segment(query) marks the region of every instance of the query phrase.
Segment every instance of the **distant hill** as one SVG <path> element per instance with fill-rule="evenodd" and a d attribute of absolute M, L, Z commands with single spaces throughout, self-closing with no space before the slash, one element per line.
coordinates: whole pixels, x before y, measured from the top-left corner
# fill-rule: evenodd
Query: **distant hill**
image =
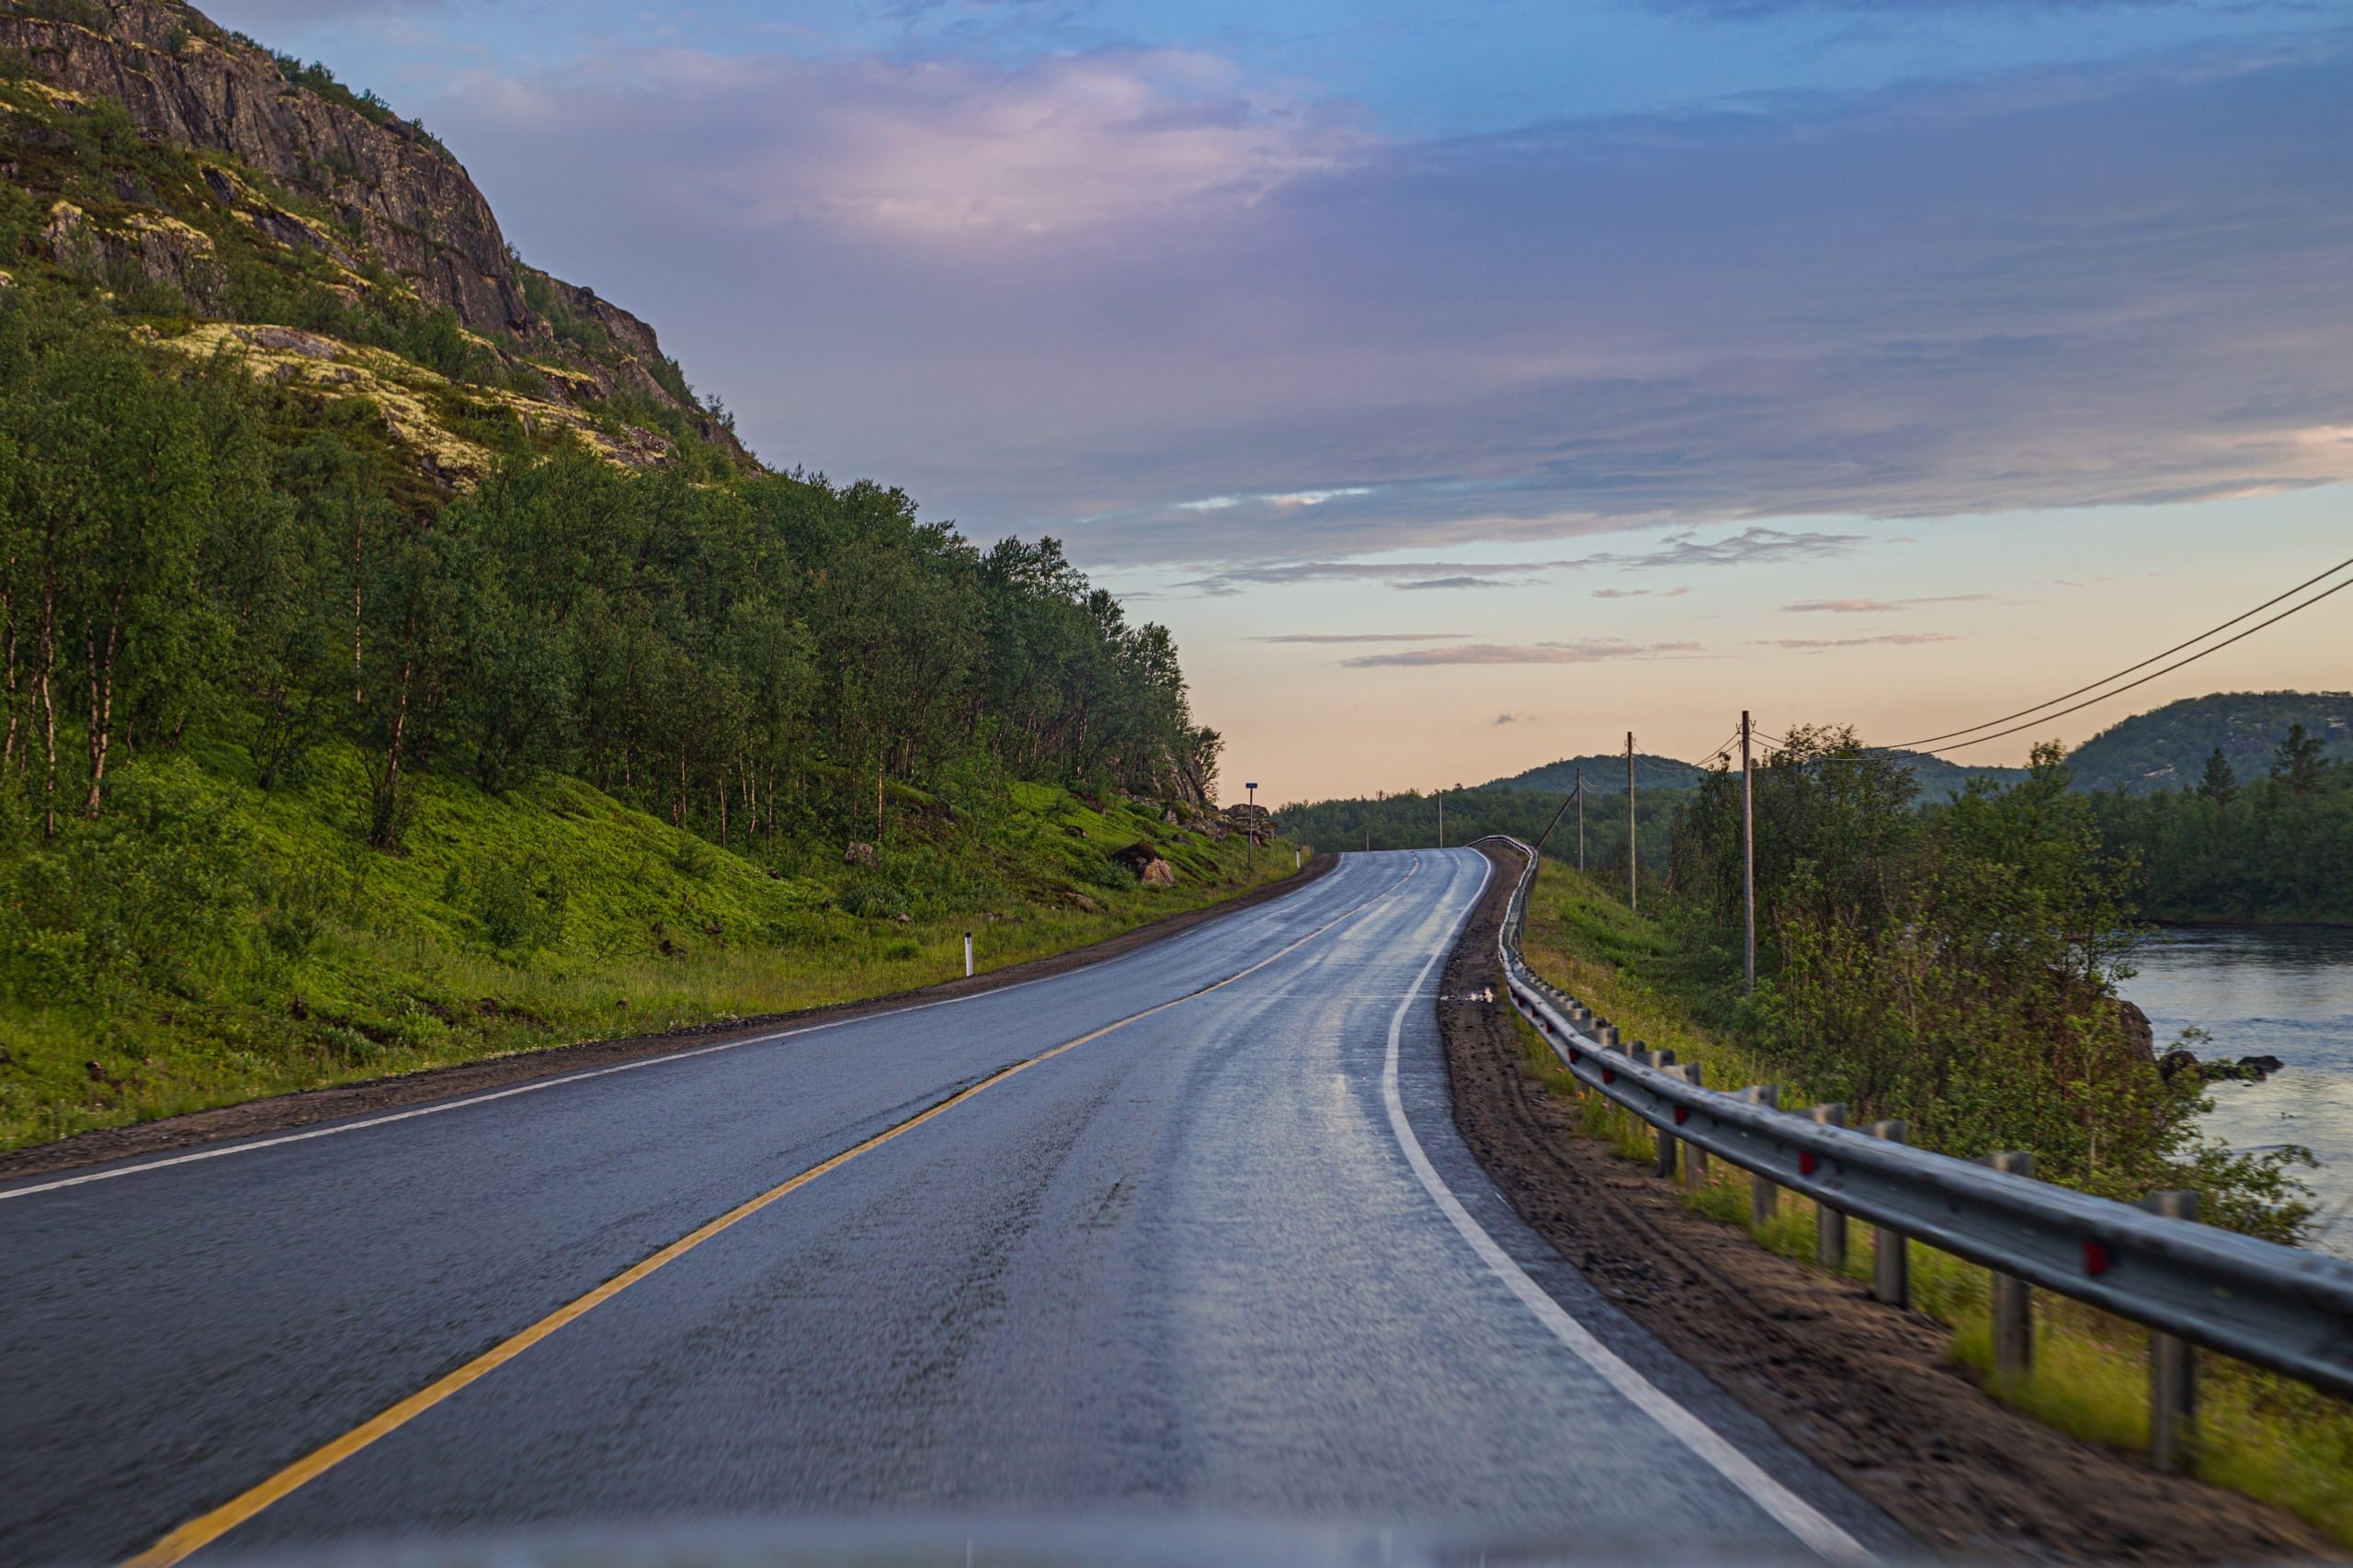
<path fill-rule="evenodd" d="M 1565 793 L 1573 788 L 1581 770 L 1590 793 L 1623 793 L 1627 762 L 1623 754 L 1584 756 L 1563 759 L 1485 783 L 1480 789 L 1513 789 Z M 1684 790 L 1696 786 L 1704 770 L 1696 765 L 1656 755 L 1637 753 L 1634 757 L 1636 791 L 1654 789 Z"/>
<path fill-rule="evenodd" d="M 1969 779 L 1983 778 L 2000 784 L 2013 783 L 2027 777 L 2027 768 L 1958 764 L 1941 757 L 1915 752 L 1898 752 L 1891 754 L 1904 760 L 1920 787 L 1923 800 L 1949 799 L 1959 794 Z"/>
<path fill-rule="evenodd" d="M 1591 795 L 1623 793 L 1626 763 L 1623 756 L 1591 755 L 1563 759 L 1487 783 L 1483 789 L 1511 789 L 1563 793 L 1572 789 L 1581 769 Z M 1921 786 L 1924 798 L 1939 799 L 1956 795 L 1969 778 L 1981 777 L 2006 783 L 2026 777 L 2024 769 L 1991 767 L 1972 767 L 1917 753 L 1901 753 Z M 1636 753 L 1635 761 L 1636 790 L 1693 789 L 1706 771 L 1702 766 L 1656 755 Z"/>
<path fill-rule="evenodd" d="M 2242 781 L 2265 776 L 2282 736 L 2300 722 L 2309 733 L 2324 738 L 2330 758 L 2353 758 L 2353 693 L 2222 693 L 2180 700 L 2125 720 L 2088 740 L 2067 757 L 2076 789 L 2143 794 L 2196 786 L 2210 754 L 2219 746 Z"/>

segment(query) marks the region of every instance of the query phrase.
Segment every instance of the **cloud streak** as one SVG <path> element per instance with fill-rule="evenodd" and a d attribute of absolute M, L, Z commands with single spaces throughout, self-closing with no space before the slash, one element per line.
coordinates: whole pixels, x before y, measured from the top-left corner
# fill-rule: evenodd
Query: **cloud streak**
<path fill-rule="evenodd" d="M 1279 644 L 1336 644 L 1439 642 L 1456 641 L 1462 637 L 1461 633 L 1291 633 L 1258 636 L 1250 641 Z"/>
<path fill-rule="evenodd" d="M 1688 532 L 1670 535 L 1658 549 L 1637 553 L 1606 552 L 1590 555 L 1570 564 L 1590 567 L 1675 568 L 1737 566 L 1825 559 L 1848 554 L 1864 542 L 1865 535 L 1815 531 L 1789 531 L 1768 527 L 1751 527 L 1725 538 L 1704 541 Z"/>
<path fill-rule="evenodd" d="M 1695 642 L 1667 642 L 1643 643 L 1607 639 L 1577 642 L 1550 642 L 1529 644 L 1469 643 L 1449 647 L 1356 656 L 1341 662 L 1351 667 L 1534 665 L 1573 665 L 1697 653 L 1702 645 Z"/>
<path fill-rule="evenodd" d="M 1229 595 L 1251 586 L 1284 586 L 1316 581 L 1381 581 L 1400 588 L 1520 586 L 1560 572 L 1665 567 L 1733 567 L 1812 561 L 1847 555 L 1864 543 L 1864 535 L 1753 527 L 1722 538 L 1704 541 L 1689 531 L 1670 534 L 1656 549 L 1638 551 L 1607 551 L 1575 557 L 1510 562 L 1463 562 L 1438 561 L 1383 562 L 1314 560 L 1233 564 L 1176 585 L 1207 594 Z M 1680 586 L 1671 589 L 1607 587 L 1591 591 L 1596 597 L 1681 597 L 1690 590 Z"/>
<path fill-rule="evenodd" d="M 1918 597 L 1892 599 L 1862 597 L 1802 600 L 1781 606 L 1782 611 L 1791 613 L 1891 613 L 1908 608 L 1925 605 L 1990 601 L 1993 595 L 1972 594 Z"/>
<path fill-rule="evenodd" d="M 1836 639 L 1776 639 L 1761 641 L 1759 645 L 1775 647 L 1786 650 L 1812 652 L 1873 645 L 1915 646 L 1961 641 L 1955 635 L 1941 633 L 1890 633 L 1881 635 Z"/>

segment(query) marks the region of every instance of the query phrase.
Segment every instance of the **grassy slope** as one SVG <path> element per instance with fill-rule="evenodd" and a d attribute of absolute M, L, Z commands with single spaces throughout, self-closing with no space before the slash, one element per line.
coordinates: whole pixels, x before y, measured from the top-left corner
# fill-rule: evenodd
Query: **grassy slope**
<path fill-rule="evenodd" d="M 2035 1370 L 2021 1385 L 1994 1385 L 1987 1272 L 1916 1243 L 1910 1247 L 1915 1306 L 1953 1329 L 1952 1354 L 1996 1395 L 2050 1425 L 2087 1440 L 2136 1450 L 2147 1447 L 2147 1335 L 2137 1326 L 2046 1292 L 2037 1292 Z M 1682 1062 L 1700 1062 L 1711 1087 L 1733 1087 L 1770 1078 L 1755 1059 L 1698 1021 L 1684 1002 L 1674 941 L 1657 925 L 1632 913 L 1589 877 L 1547 858 L 1530 902 L 1523 951 L 1540 972 L 1654 1049 L 1674 1048 Z M 2201 1358 L 2202 1478 L 2290 1509 L 2353 1546 L 2353 1407 L 2262 1371 L 2209 1355 Z M 1655 1155 L 1652 1131 L 1596 1096 L 1584 1096 L 1534 1030 L 1521 1028 L 1529 1068 L 1557 1094 L 1582 1098 L 1584 1129 L 1628 1159 L 1647 1162 Z M 1812 1202 L 1785 1191 L 1776 1218 L 1754 1236 L 1761 1244 L 1813 1267 L 1815 1217 Z M 1714 1186 L 1685 1196 L 1685 1203 L 1722 1221 L 1749 1225 L 1748 1177 L 1711 1161 Z M 1872 1231 L 1858 1225 L 1851 1232 L 1847 1274 L 1860 1282 L 1871 1278 Z M 1784 1085 L 1781 1104 L 1793 1110 L 1813 1103 L 1797 1086 Z"/>
<path fill-rule="evenodd" d="M 70 912 L 26 945 L 56 961 L 20 971 L 0 1011 L 0 1148 L 277 1093 L 566 1043 L 872 996 L 961 975 L 962 932 L 972 930 L 983 971 L 1061 951 L 1227 897 L 1292 869 L 1288 848 L 1260 849 L 1255 869 L 1245 840 L 1217 843 L 1115 801 L 1097 811 L 1056 787 L 1012 783 L 974 813 L 899 790 L 877 868 L 844 868 L 837 846 L 807 850 L 776 873 L 563 778 L 498 797 L 455 779 L 428 779 L 403 855 L 370 851 L 358 837 L 363 783 L 355 755 L 328 752 L 300 788 L 265 793 L 240 780 L 223 757 L 213 769 L 172 764 L 125 782 L 132 805 L 161 796 L 177 829 L 131 824 L 47 861 L 39 844 L 11 846 L 0 867 L 16 879 L 16 908 Z M 162 868 L 193 859 L 226 888 L 186 919 L 167 907 L 159 942 L 153 914 L 176 883 Z M 1110 869 L 1106 853 L 1147 837 L 1177 866 L 1179 887 L 1152 890 Z M 193 854 L 165 846 L 193 833 L 211 847 Z M 109 946 L 142 957 L 108 961 Z"/>

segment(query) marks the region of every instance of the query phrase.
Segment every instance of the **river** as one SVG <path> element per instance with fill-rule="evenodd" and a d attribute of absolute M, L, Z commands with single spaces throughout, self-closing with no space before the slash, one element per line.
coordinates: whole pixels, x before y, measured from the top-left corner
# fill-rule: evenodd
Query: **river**
<path fill-rule="evenodd" d="M 2150 1016 L 2160 1052 L 2188 1025 L 2204 1029 L 2213 1037 L 2194 1049 L 2209 1059 L 2274 1055 L 2286 1065 L 2265 1083 L 2219 1083 L 2210 1086 L 2215 1108 L 2204 1122 L 2209 1132 L 2248 1153 L 2295 1142 L 2312 1149 L 2322 1168 L 2301 1173 L 2318 1197 L 2313 1244 L 2336 1255 L 2353 1258 L 2353 929 L 2268 926 L 2165 927 L 2133 955 L 2139 972 L 2120 989 Z"/>

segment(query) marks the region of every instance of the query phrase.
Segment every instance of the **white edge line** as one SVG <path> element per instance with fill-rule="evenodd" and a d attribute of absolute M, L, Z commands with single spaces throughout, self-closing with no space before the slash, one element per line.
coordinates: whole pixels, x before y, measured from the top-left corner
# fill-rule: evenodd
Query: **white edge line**
<path fill-rule="evenodd" d="M 991 997 L 1065 976 L 1061 974 L 1040 976 L 957 996 L 900 1006 L 688 1050 L 665 1052 L 611 1066 L 541 1079 L 504 1089 L 432 1104 L 356 1121 L 346 1121 L 286 1134 L 231 1143 L 1 1190 L 0 1202 L 198 1162 L 241 1154 L 325 1137 L 358 1131 L 640 1069 L 668 1064 L 714 1053 L 767 1044 L 867 1021 Z M 1142 949 L 1083 967 L 1089 970 L 1104 970 L 1134 956 Z"/>
<path fill-rule="evenodd" d="M 1430 957 L 1390 1022 L 1381 1091 L 1392 1131 L 1421 1185 L 1485 1265 L 1556 1337 L 1622 1395 L 1820 1556 L 1838 1562 L 1863 1563 L 1877 1560 L 1852 1536 L 1763 1471 L 1756 1462 L 1595 1337 L 1517 1264 L 1454 1197 L 1427 1158 L 1404 1113 L 1399 1085 L 1400 1038 L 1404 1020 L 1450 944 L 1442 944 Z M 1493 863 L 1481 856 L 1485 871 L 1470 907 L 1474 911 L 1493 874 Z"/>

